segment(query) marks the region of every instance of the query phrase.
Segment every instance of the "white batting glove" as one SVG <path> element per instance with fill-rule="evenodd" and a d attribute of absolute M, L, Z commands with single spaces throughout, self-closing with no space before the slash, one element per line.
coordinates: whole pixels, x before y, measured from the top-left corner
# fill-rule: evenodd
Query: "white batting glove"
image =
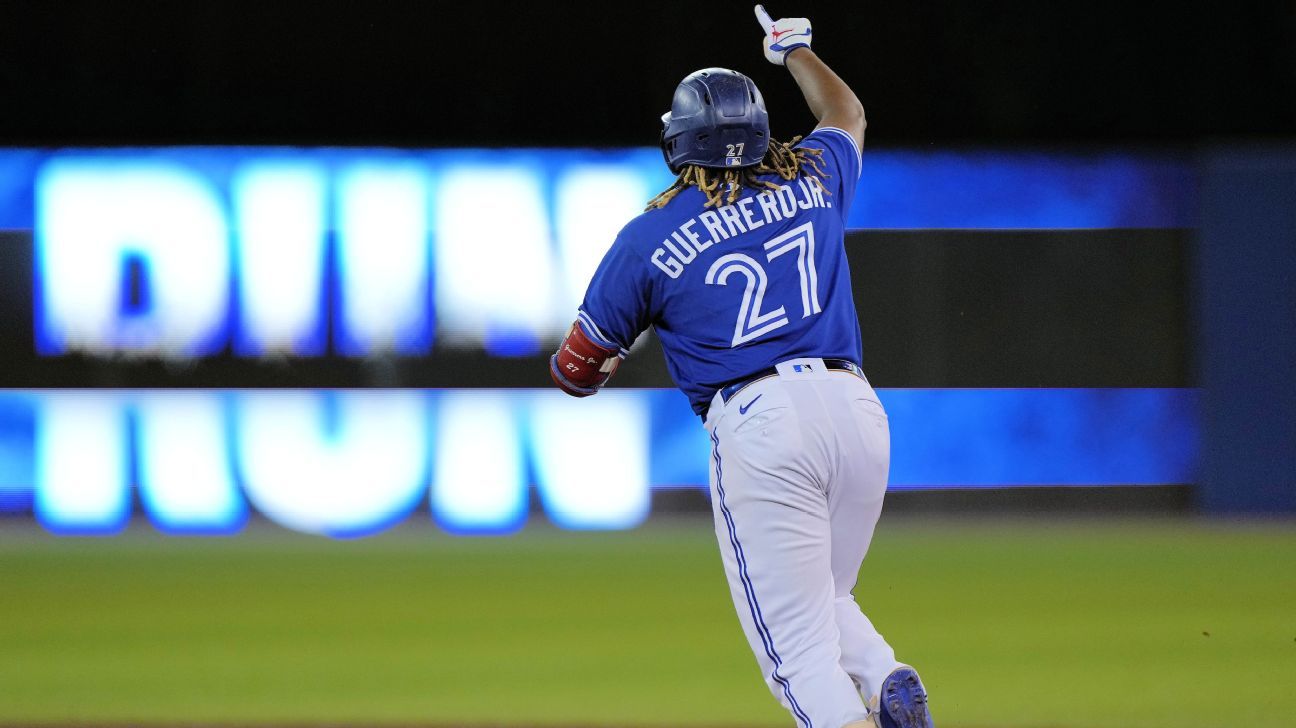
<path fill-rule="evenodd" d="M 763 43 L 765 57 L 772 63 L 781 66 L 785 64 L 785 57 L 791 50 L 802 47 L 810 48 L 812 32 L 810 21 L 805 18 L 784 18 L 774 21 L 761 5 L 755 5 L 755 11 L 757 19 L 766 34 Z"/>

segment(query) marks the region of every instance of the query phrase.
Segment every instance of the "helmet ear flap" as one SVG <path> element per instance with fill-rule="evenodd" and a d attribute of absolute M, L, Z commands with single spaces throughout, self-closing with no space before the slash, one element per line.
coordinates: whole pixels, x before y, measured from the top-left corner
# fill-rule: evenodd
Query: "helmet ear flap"
<path fill-rule="evenodd" d="M 670 170 L 674 174 L 678 174 L 681 169 L 672 162 L 672 151 L 675 146 L 675 139 L 667 140 L 664 129 L 660 138 L 659 145 L 663 155 L 664 160 Z"/>
<path fill-rule="evenodd" d="M 677 143 L 677 135 L 668 136 L 672 117 L 671 111 L 662 114 L 662 130 L 659 137 L 659 146 L 662 152 L 664 160 L 673 174 L 678 174 L 681 168 L 672 161 Z"/>

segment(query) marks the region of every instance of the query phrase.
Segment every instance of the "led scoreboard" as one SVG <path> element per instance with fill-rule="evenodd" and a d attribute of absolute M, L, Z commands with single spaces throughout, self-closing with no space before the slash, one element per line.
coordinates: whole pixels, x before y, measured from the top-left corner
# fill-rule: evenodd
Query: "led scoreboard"
<path fill-rule="evenodd" d="M 442 151 L 227 148 L 72 150 L 22 155 L 11 165 L 0 152 L 0 228 L 32 228 L 35 234 L 36 340 L 39 353 L 124 353 L 185 359 L 228 350 L 238 355 L 419 354 L 441 345 L 480 348 L 497 355 L 533 354 L 570 324 L 591 273 L 619 229 L 672 179 L 656 150 L 446 150 Z M 870 152 L 849 221 L 850 227 L 931 228 L 1167 227 L 1185 224 L 1192 186 L 1190 169 L 1175 157 L 972 152 L 956 153 Z"/>
<path fill-rule="evenodd" d="M 80 354 L 75 371 L 107 371 L 143 360 L 188 361 L 221 354 L 226 372 L 243 370 L 239 357 L 426 357 L 427 366 L 444 365 L 446 350 L 465 350 L 473 357 L 543 356 L 570 324 L 591 274 L 617 231 L 672 179 L 657 150 L 432 150 L 247 148 L 162 148 L 156 149 L 0 150 L 0 232 L 2 264 L 31 269 L 31 307 L 21 306 L 34 351 L 8 353 L 38 376 L 50 359 Z M 492 381 L 495 389 L 216 390 L 202 389 L 0 389 L 0 513 L 29 513 L 56 533 L 116 533 L 137 511 L 168 533 L 234 533 L 253 511 L 290 529 L 336 536 L 373 534 L 423 506 L 438 524 L 454 533 L 505 533 L 521 528 L 534 501 L 551 521 L 565 528 L 628 528 L 648 517 L 653 488 L 707 488 L 708 444 L 683 396 L 673 390 L 617 387 L 585 401 Z M 891 488 L 1187 483 L 1196 476 L 1197 391 L 1170 387 L 1114 389 L 881 389 L 894 434 Z M 852 228 L 1181 228 L 1189 224 L 1194 178 L 1190 164 L 1172 154 L 870 151 L 847 224 Z M 577 444 L 559 435 L 573 418 L 599 423 Z"/>

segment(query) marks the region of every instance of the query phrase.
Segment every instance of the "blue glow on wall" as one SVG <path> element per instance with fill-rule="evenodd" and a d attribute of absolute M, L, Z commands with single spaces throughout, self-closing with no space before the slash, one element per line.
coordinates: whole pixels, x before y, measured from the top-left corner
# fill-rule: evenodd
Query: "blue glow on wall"
<path fill-rule="evenodd" d="M 158 529 L 170 533 L 231 533 L 240 530 L 251 510 L 294 530 L 344 537 L 372 534 L 405 519 L 425 497 L 436 522 L 453 533 L 508 533 L 525 525 L 528 488 L 535 487 L 549 520 L 566 529 L 632 528 L 648 517 L 650 488 L 706 487 L 709 463 L 706 434 L 682 395 L 673 390 L 608 390 L 592 400 L 572 400 L 556 390 L 498 390 L 189 391 L 65 390 L 0 391 L 0 512 L 34 512 L 43 525 L 57 533 L 116 533 L 128 523 L 131 486 L 138 490 L 143 508 Z M 973 390 L 895 389 L 878 392 L 889 413 L 893 446 L 891 489 L 976 488 L 1027 485 L 1150 485 L 1194 483 L 1199 456 L 1196 389 L 1007 389 Z M 591 441 L 557 438 L 562 423 L 582 415 L 606 424 Z"/>
<path fill-rule="evenodd" d="M 1057 228 L 1186 227 L 1194 224 L 1196 173 L 1188 154 L 1107 149 L 1079 152 L 1062 149 L 1029 151 L 982 149 L 952 151 L 866 150 L 863 170 L 850 218 L 852 228 Z M 0 150 L 0 229 L 32 229 L 36 180 L 50 161 L 71 157 L 98 160 L 108 166 L 145 160 L 178 164 L 197 173 L 228 197 L 233 180 L 243 166 L 264 162 L 317 166 L 331 177 L 359 165 L 411 164 L 435 182 L 448 170 L 469 172 L 503 166 L 526 169 L 548 196 L 562 183 L 563 172 L 590 166 L 632 178 L 637 196 L 650 196 L 671 180 L 657 150 L 641 148 L 603 151 L 546 149 L 479 150 L 434 150 L 201 147 L 100 150 Z M 559 205 L 547 205 L 546 214 L 560 213 Z"/>
<path fill-rule="evenodd" d="M 1193 389 L 1093 389 L 896 389 L 879 391 L 892 425 L 892 487 L 905 489 L 931 485 L 970 487 L 1026 485 L 1090 485 L 1191 483 L 1195 481 L 1199 441 L 1197 407 L 1199 392 Z"/>
<path fill-rule="evenodd" d="M 941 229 L 1172 228 L 1194 225 L 1196 174 L 1184 155 L 1133 154 L 1116 152 L 1073 153 L 970 151 L 913 152 L 895 151 L 871 152 L 866 149 L 861 177 L 847 222 L 850 228 L 895 229 Z"/>
<path fill-rule="evenodd" d="M 32 507 L 33 487 L 35 480 L 35 449 L 36 407 L 30 395 L 0 391 L 0 513 L 28 511 Z"/>

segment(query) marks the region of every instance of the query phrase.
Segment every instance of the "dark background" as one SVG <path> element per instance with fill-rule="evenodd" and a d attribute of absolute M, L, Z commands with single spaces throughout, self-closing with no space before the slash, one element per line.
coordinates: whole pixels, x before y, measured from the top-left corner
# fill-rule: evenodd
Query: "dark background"
<path fill-rule="evenodd" d="M 765 92 L 777 137 L 805 132 L 813 124 L 789 79 L 761 56 L 759 30 L 748 2 L 314 2 L 34 2 L 0 1 L 0 146 L 191 143 L 386 144 L 399 146 L 522 145 L 651 145 L 675 82 L 696 68 L 721 64 L 751 74 Z M 1124 142 L 1183 144 L 1204 138 L 1288 134 L 1296 131 L 1296 2 L 931 2 L 772 2 L 773 16 L 809 16 L 816 30 L 815 49 L 858 91 L 870 116 L 870 143 L 884 145 Z"/>

